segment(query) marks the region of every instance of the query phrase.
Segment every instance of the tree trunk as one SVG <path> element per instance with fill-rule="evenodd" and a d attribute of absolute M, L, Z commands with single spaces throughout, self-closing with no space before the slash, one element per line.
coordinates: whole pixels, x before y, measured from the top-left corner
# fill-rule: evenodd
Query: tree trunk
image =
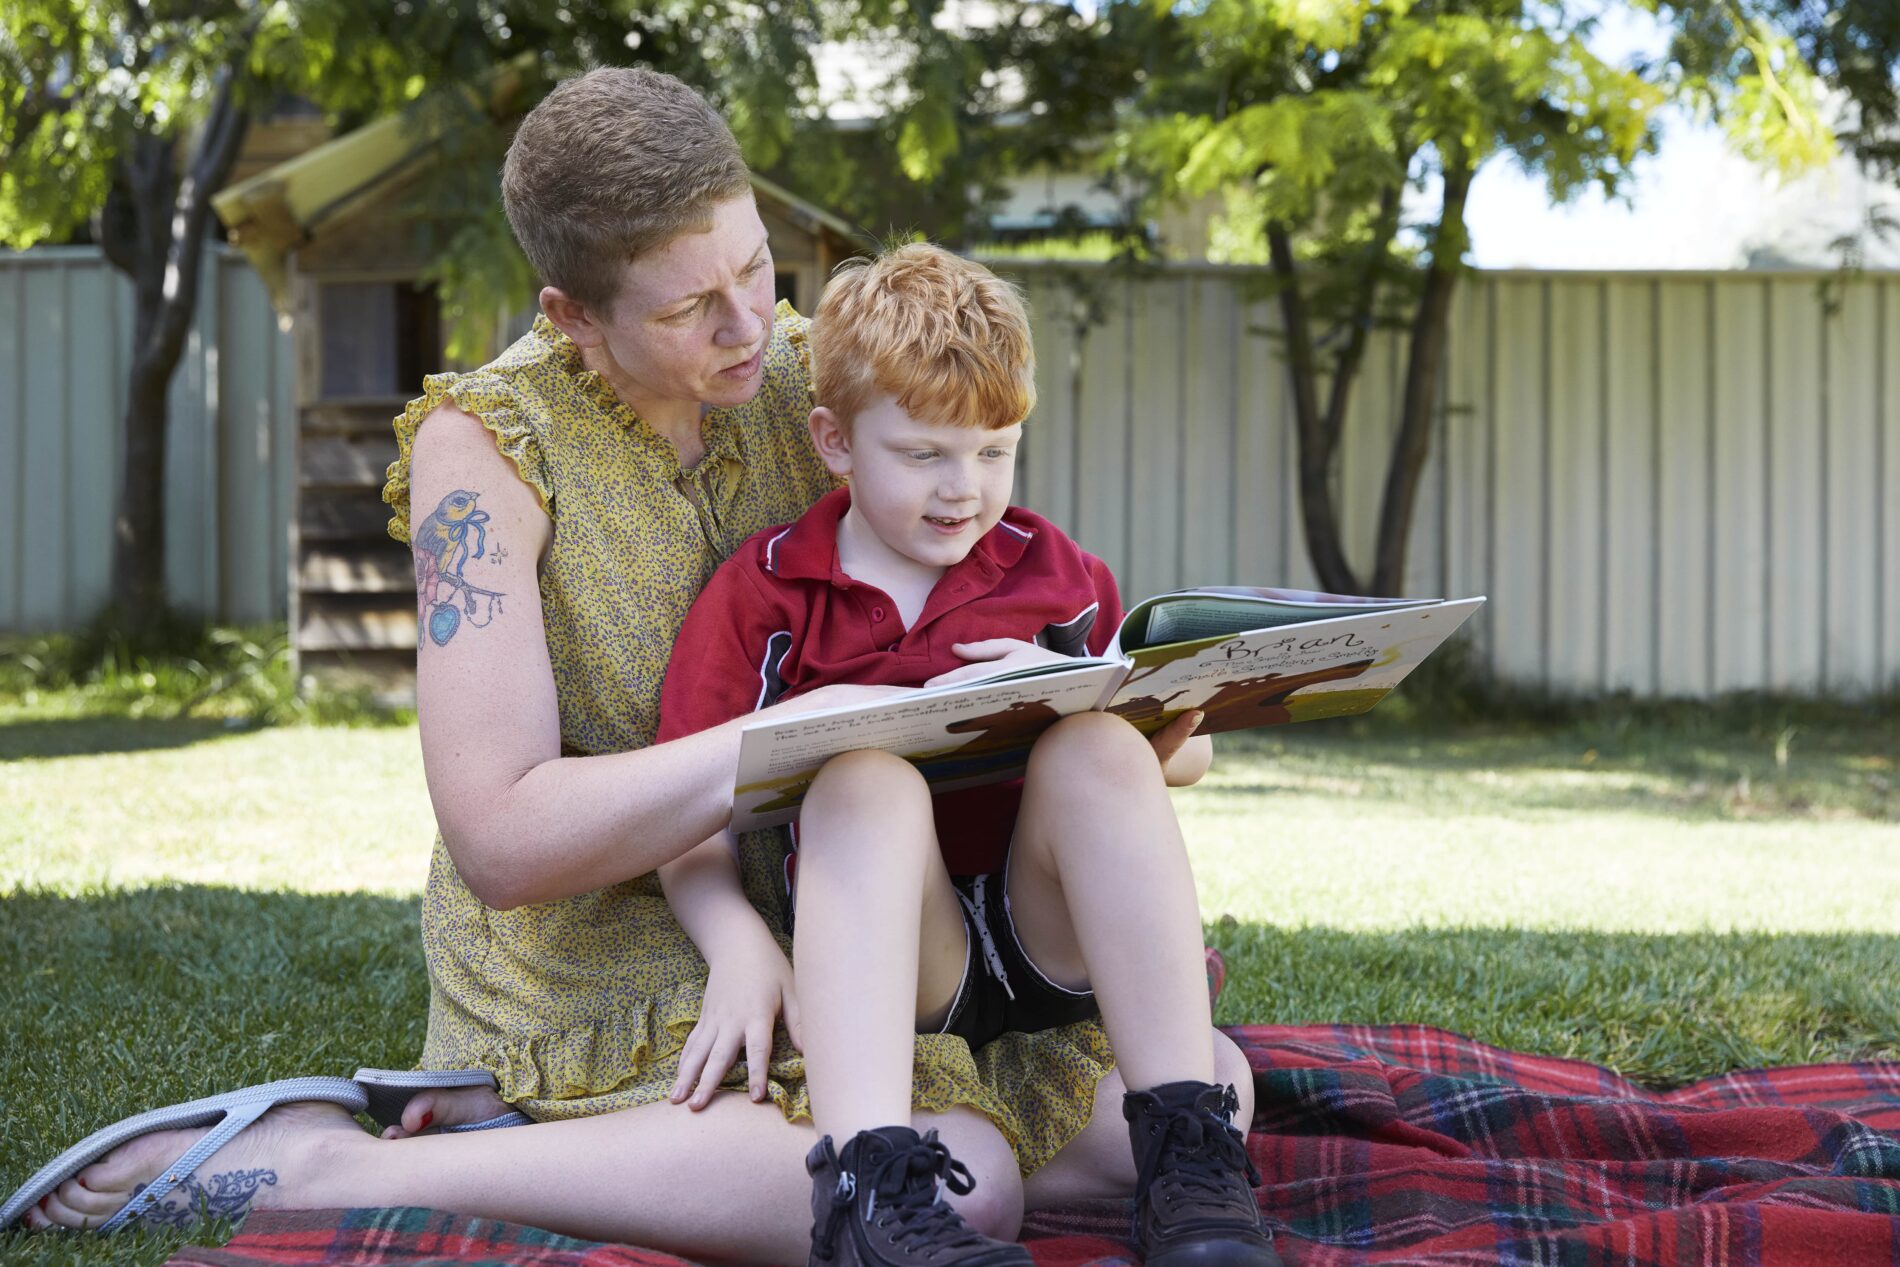
<path fill-rule="evenodd" d="M 1316 362 L 1310 325 L 1289 235 L 1283 226 L 1270 226 L 1268 233 L 1273 268 L 1280 281 L 1280 303 L 1285 327 L 1287 368 L 1292 380 L 1297 442 L 1297 469 L 1301 516 L 1311 560 L 1324 590 L 1355 594 L 1361 589 L 1346 557 L 1340 539 L 1337 508 L 1333 500 L 1331 470 L 1338 437 L 1328 431 L 1328 418 L 1320 413 Z"/>
<path fill-rule="evenodd" d="M 102 224 L 105 255 L 132 277 L 135 293 L 134 341 L 126 411 L 124 461 L 115 524 L 110 603 L 124 635 L 136 643 L 158 631 L 166 615 L 165 554 L 165 460 L 169 419 L 168 387 L 183 350 L 196 307 L 201 260 L 213 193 L 223 184 L 239 151 L 248 120 L 234 99 L 235 63 L 220 74 L 212 107 L 183 180 L 173 180 L 174 139 L 142 132 L 132 140 Z"/>
<path fill-rule="evenodd" d="M 168 386 L 173 366 L 158 367 L 143 359 L 132 371 L 124 417 L 124 463 L 115 529 L 111 592 L 116 621 L 134 640 L 157 629 L 166 609 L 164 473 L 168 422 Z"/>
<path fill-rule="evenodd" d="M 1418 487 L 1429 452 L 1439 376 L 1447 341 L 1449 311 L 1466 243 L 1465 206 L 1473 173 L 1461 163 L 1446 165 L 1442 211 L 1423 290 L 1409 338 L 1408 359 L 1399 426 L 1393 442 L 1382 499 L 1376 541 L 1373 589 L 1379 596 L 1398 596 L 1403 592 L 1406 557 Z"/>

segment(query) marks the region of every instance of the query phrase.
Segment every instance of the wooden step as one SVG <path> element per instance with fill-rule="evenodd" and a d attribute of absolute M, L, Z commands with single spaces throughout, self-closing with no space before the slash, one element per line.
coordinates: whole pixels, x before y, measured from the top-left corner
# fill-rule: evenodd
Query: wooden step
<path fill-rule="evenodd" d="M 347 551 L 329 546 L 305 550 L 297 568 L 297 586 L 302 593 L 367 594 L 413 594 L 415 586 L 412 558 L 405 547 L 386 539 L 380 545 Z"/>
<path fill-rule="evenodd" d="M 397 651 L 328 651 L 300 650 L 299 669 L 301 675 L 315 679 L 326 688 L 345 691 L 365 689 L 384 707 L 413 709 L 415 705 L 415 670 L 413 647 Z"/>
<path fill-rule="evenodd" d="M 380 435 L 390 437 L 393 443 L 393 419 L 405 409 L 410 397 L 404 396 L 330 399 L 301 406 L 299 412 L 299 427 L 306 434 Z"/>
<path fill-rule="evenodd" d="M 363 490 L 307 491 L 300 497 L 298 519 L 300 538 L 306 544 L 354 542 L 368 546 L 380 542 L 388 543 L 389 548 L 400 549 L 386 534 L 392 511 L 382 502 L 379 491 Z"/>
<path fill-rule="evenodd" d="M 304 435 L 298 457 L 298 479 L 303 488 L 370 489 L 379 493 L 386 481 L 388 467 L 399 455 L 393 434 L 338 434 L 322 433 Z"/>
<path fill-rule="evenodd" d="M 307 601 L 302 604 L 297 634 L 298 652 L 386 652 L 405 651 L 413 656 L 416 644 L 417 630 L 413 601 L 401 607 L 370 608 L 339 606 L 333 603 Z"/>

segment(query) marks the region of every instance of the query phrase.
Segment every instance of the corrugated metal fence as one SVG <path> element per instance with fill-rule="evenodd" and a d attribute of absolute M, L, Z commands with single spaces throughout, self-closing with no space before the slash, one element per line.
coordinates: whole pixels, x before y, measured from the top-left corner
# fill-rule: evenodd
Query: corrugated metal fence
<path fill-rule="evenodd" d="M 1738 688 L 1861 694 L 1900 677 L 1900 425 L 1900 309 L 1900 276 L 1478 274 L 1459 290 L 1438 429 L 1411 540 L 1408 592 L 1492 596 L 1475 632 L 1490 662 L 1511 678 L 1579 690 L 1698 696 Z M 1028 430 L 1018 495 L 1105 556 L 1133 596 L 1192 582 L 1313 583 L 1297 511 L 1290 404 L 1274 337 L 1277 315 L 1249 271 L 1181 266 L 1131 279 L 1097 267 L 1010 265 L 1036 310 L 1040 404 Z M 130 318 L 130 290 L 91 250 L 0 255 L 0 631 L 80 624 L 105 594 Z M 242 258 L 220 250 L 208 260 L 200 319 L 174 387 L 167 560 L 179 601 L 227 620 L 282 618 L 293 472 L 291 347 Z M 1350 557 L 1366 567 L 1403 361 L 1397 339 L 1375 339 L 1354 405 L 1340 490 Z"/>
<path fill-rule="evenodd" d="M 1438 427 L 1414 522 L 1407 592 L 1492 597 L 1475 630 L 1488 661 L 1509 678 L 1574 690 L 1698 696 L 1744 688 L 1860 695 L 1900 679 L 1900 337 L 1900 275 L 1841 278 L 1813 274 L 1593 275 L 1485 273 L 1459 289 Z M 1313 584 L 1298 514 L 1290 397 L 1275 340 L 1277 305 L 1257 295 L 1260 276 L 1239 270 L 1183 266 L 1129 280 L 1101 268 L 1005 265 L 1026 286 L 1037 315 L 1040 405 L 1028 433 L 1020 494 L 1110 561 L 1131 596 L 1198 582 Z M 1398 338 L 1375 339 L 1352 410 L 1339 492 L 1350 559 L 1367 574 L 1403 364 Z"/>
<path fill-rule="evenodd" d="M 106 599 L 130 353 L 133 302 L 130 284 L 92 248 L 43 248 L 0 257 L 0 631 L 59 629 L 84 624 Z M 287 531 L 294 475 L 293 351 L 252 268 L 233 250 L 206 252 L 197 317 L 170 392 L 171 423 L 167 459 L 167 576 L 174 602 L 231 623 L 283 619 L 287 604 Z"/>

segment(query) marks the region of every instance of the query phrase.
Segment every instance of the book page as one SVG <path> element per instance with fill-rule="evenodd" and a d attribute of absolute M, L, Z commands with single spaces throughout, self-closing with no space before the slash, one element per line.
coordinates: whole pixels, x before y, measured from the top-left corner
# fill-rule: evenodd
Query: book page
<path fill-rule="evenodd" d="M 1136 604 L 1124 619 L 1113 649 L 1128 655 L 1139 649 L 1224 634 L 1330 619 L 1353 613 L 1373 613 L 1423 605 L 1438 601 L 1433 599 L 1377 599 L 1281 588 L 1212 586 L 1159 595 Z"/>
<path fill-rule="evenodd" d="M 1350 615 L 1293 626 L 1273 627 L 1144 649 L 1130 656 L 1135 665 L 1107 707 L 1150 734 L 1185 712 L 1199 708 L 1207 714 L 1198 733 L 1212 733 L 1364 712 L 1372 707 L 1483 604 L 1481 598 Z"/>
<path fill-rule="evenodd" d="M 1097 708 L 1125 671 L 1121 663 L 1091 660 L 1074 667 L 1057 665 L 1048 672 L 906 694 L 856 708 L 827 710 L 781 721 L 756 721 L 743 730 L 732 826 L 739 831 L 795 819 L 806 790 L 826 761 L 844 752 L 873 748 L 891 751 L 918 766 L 937 792 L 998 781 L 1020 774 L 1035 738 L 1061 717 Z"/>

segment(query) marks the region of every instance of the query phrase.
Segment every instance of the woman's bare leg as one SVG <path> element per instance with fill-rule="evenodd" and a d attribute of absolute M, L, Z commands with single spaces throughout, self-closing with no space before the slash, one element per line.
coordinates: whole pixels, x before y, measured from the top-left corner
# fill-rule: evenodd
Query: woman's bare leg
<path fill-rule="evenodd" d="M 701 1112 L 663 1102 L 597 1117 L 486 1132 L 384 1141 L 364 1133 L 339 1107 L 317 1104 L 290 1105 L 269 1114 L 202 1165 L 197 1174 L 205 1191 L 252 1189 L 258 1207 L 307 1208 L 415 1205 L 519 1222 L 581 1237 L 645 1245 L 694 1257 L 761 1262 L 803 1262 L 809 1249 L 810 1182 L 801 1163 L 816 1137 L 809 1124 L 789 1124 L 775 1106 L 721 1093 Z M 28 1226 L 97 1227 L 204 1132 L 160 1132 L 127 1144 L 59 1189 L 43 1211 L 29 1212 Z M 964 1211 L 973 1224 L 1013 1232 L 1022 1208 L 1013 1153 L 988 1120 L 970 1110 L 916 1119 L 918 1129 L 937 1129 L 980 1180 Z"/>
<path fill-rule="evenodd" d="M 420 1092 L 408 1101 L 403 1110 L 400 1124 L 385 1128 L 381 1138 L 392 1140 L 410 1137 L 432 1128 L 437 1130 L 487 1121 L 509 1112 L 514 1108 L 490 1089 L 484 1087 L 471 1087 Z"/>
<path fill-rule="evenodd" d="M 1038 1210 L 1080 1201 L 1126 1197 L 1135 1190 L 1136 1172 L 1127 1123 L 1122 1114 L 1122 1097 L 1126 1089 L 1119 1071 L 1112 1071 L 1097 1084 L 1091 1116 L 1087 1126 L 1045 1165 L 1022 1181 L 1025 1210 Z M 1251 1071 L 1244 1054 L 1226 1034 L 1213 1030 L 1212 1044 L 1217 1080 L 1235 1086 L 1240 1103 L 1235 1122 L 1244 1129 L 1252 1120 L 1253 1094 Z"/>

